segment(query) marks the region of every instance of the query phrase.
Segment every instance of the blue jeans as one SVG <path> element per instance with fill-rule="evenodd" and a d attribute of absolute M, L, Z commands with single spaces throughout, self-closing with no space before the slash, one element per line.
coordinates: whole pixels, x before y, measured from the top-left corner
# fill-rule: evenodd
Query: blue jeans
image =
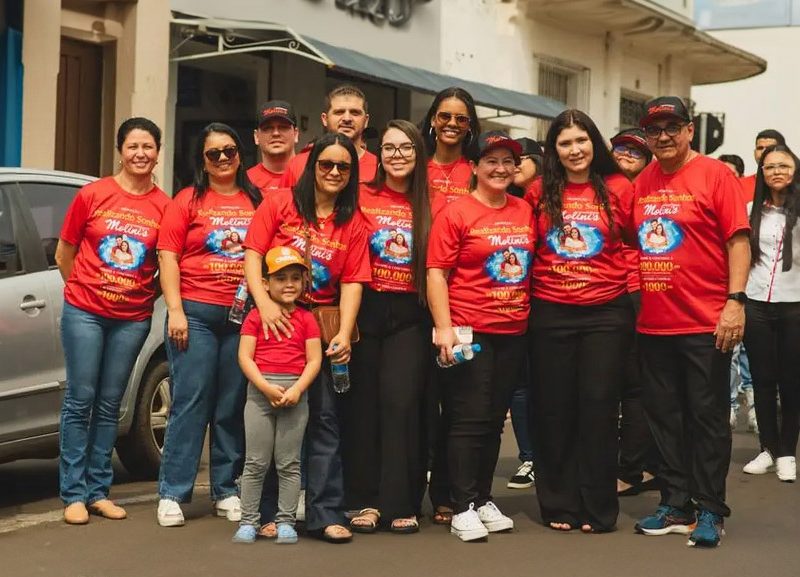
<path fill-rule="evenodd" d="M 113 478 L 111 458 L 117 434 L 120 403 L 125 392 L 132 368 L 150 329 L 150 320 L 132 321 L 105 318 L 64 303 L 61 325 L 61 338 L 65 357 L 67 386 L 60 417 L 60 495 L 65 504 L 80 502 L 89 504 L 107 498 Z"/>
<path fill-rule="evenodd" d="M 246 398 L 246 380 L 238 365 L 239 326 L 228 321 L 229 307 L 182 300 L 188 323 L 189 337 L 187 350 L 179 351 L 165 333 L 165 339 L 170 366 L 172 403 L 165 438 L 159 481 L 159 497 L 181 503 L 190 501 L 202 451 L 206 428 L 211 428 L 209 441 L 211 497 L 214 502 L 239 493 L 235 480 L 241 475 L 244 457 L 243 411 Z"/>
<path fill-rule="evenodd" d="M 753 385 L 747 352 L 742 343 L 739 343 L 734 350 L 731 365 L 730 394 L 731 406 L 734 410 L 738 410 L 739 406 L 738 397 L 738 393 L 753 389 Z"/>

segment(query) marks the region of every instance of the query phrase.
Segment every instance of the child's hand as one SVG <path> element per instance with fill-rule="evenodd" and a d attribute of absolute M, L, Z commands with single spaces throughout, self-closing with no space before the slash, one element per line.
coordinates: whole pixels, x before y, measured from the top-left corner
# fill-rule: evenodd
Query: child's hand
<path fill-rule="evenodd" d="M 272 407 L 277 407 L 281 406 L 281 402 L 284 394 L 284 388 L 279 386 L 268 383 L 264 391 L 263 392 L 269 401 Z"/>
<path fill-rule="evenodd" d="M 301 394 L 296 387 L 290 387 L 284 391 L 282 400 L 281 405 L 287 407 L 295 406 L 299 401 Z"/>

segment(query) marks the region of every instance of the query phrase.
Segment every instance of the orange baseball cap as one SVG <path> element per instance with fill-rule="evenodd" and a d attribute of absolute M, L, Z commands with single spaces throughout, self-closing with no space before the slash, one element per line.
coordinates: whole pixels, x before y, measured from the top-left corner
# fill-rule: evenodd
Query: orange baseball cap
<path fill-rule="evenodd" d="M 290 247 L 275 247 L 266 252 L 265 259 L 268 274 L 273 274 L 284 268 L 293 265 L 297 265 L 301 266 L 307 270 L 308 266 L 303 258 L 298 251 Z"/>

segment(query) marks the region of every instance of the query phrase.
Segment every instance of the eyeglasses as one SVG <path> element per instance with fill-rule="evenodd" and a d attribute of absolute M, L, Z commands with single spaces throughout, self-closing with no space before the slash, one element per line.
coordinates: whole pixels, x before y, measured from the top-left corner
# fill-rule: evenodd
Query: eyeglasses
<path fill-rule="evenodd" d="M 399 150 L 401 158 L 409 158 L 415 151 L 414 143 L 408 142 L 407 143 L 403 143 L 398 146 L 388 143 L 381 145 L 381 151 L 383 156 L 387 158 L 393 158 Z"/>
<path fill-rule="evenodd" d="M 328 160 L 318 160 L 317 165 L 323 174 L 328 174 L 335 168 L 338 170 L 339 174 L 344 175 L 349 174 L 351 168 L 351 164 L 346 162 L 336 162 Z"/>
<path fill-rule="evenodd" d="M 674 137 L 678 135 L 687 124 L 669 123 L 664 128 L 653 125 L 645 127 L 644 131 L 647 137 L 653 139 L 659 139 L 662 133 L 664 133 L 670 137 Z"/>
<path fill-rule="evenodd" d="M 455 117 L 456 124 L 460 127 L 467 127 L 471 125 L 471 120 L 469 116 L 458 114 L 453 114 L 449 112 L 444 111 L 436 112 L 436 118 L 440 123 L 444 124 L 448 124 Z"/>
<path fill-rule="evenodd" d="M 785 164 L 771 164 L 763 166 L 763 172 L 780 173 L 791 173 L 796 169 L 793 166 Z"/>
<path fill-rule="evenodd" d="M 636 159 L 640 159 L 644 157 L 644 153 L 640 150 L 634 147 L 630 147 L 625 145 L 617 145 L 613 147 L 613 152 L 617 154 L 630 156 L 632 158 Z"/>
<path fill-rule="evenodd" d="M 212 162 L 218 162 L 223 154 L 228 160 L 234 159 L 238 154 L 238 148 L 235 146 L 231 146 L 220 149 L 210 149 L 204 152 L 207 159 Z"/>
<path fill-rule="evenodd" d="M 517 162 L 512 158 L 507 158 L 500 161 L 494 158 L 490 158 L 488 159 L 481 159 L 479 162 L 484 165 L 491 170 L 495 170 L 501 166 L 505 169 L 513 171 L 517 168 Z"/>

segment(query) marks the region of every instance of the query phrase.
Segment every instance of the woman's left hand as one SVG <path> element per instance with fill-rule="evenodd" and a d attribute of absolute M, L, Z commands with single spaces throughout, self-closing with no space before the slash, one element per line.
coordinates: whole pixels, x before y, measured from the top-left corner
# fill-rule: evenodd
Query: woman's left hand
<path fill-rule="evenodd" d="M 325 352 L 326 356 L 330 357 L 331 362 L 337 364 L 344 364 L 349 362 L 351 354 L 351 347 L 350 336 L 340 332 L 333 338 Z"/>

